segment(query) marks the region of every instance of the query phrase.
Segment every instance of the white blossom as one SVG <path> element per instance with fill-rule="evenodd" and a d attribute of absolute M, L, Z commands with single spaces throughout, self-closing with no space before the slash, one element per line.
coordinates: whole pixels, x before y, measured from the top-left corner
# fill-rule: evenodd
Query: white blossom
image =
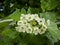
<path fill-rule="evenodd" d="M 30 15 L 26 16 L 26 18 L 29 22 L 30 21 L 34 19 L 34 16 L 33 15 Z M 32 17 L 33 17 L 33 18 L 32 19 Z"/>
<path fill-rule="evenodd" d="M 24 20 L 25 18 L 25 14 L 21 14 L 20 20 Z"/>
<path fill-rule="evenodd" d="M 47 25 L 50 25 L 50 20 L 47 20 Z"/>
<path fill-rule="evenodd" d="M 34 27 L 33 32 L 36 36 L 37 35 L 39 31 L 39 28 L 38 27 Z"/>
<path fill-rule="evenodd" d="M 26 31 L 26 27 L 24 26 L 19 26 L 19 30 L 17 31 L 21 32 L 25 32 Z"/>
<path fill-rule="evenodd" d="M 39 34 L 44 34 L 46 30 L 47 29 L 40 29 Z"/>
<path fill-rule="evenodd" d="M 45 18 L 39 18 L 38 14 L 21 14 L 20 20 L 17 22 L 18 27 L 17 25 L 16 29 L 19 33 L 20 32 L 32 33 L 36 35 L 38 35 L 38 32 L 40 34 L 44 34 L 46 32 L 48 24 L 49 26 L 50 24 L 50 20 L 47 20 L 46 22 Z"/>
<path fill-rule="evenodd" d="M 19 25 L 23 24 L 23 21 L 21 20 L 17 22 L 17 25 Z"/>
<path fill-rule="evenodd" d="M 32 33 L 32 28 L 30 27 L 28 27 L 26 31 L 28 33 Z"/>
<path fill-rule="evenodd" d="M 38 22 L 39 25 L 43 24 L 41 25 L 43 25 L 45 21 L 45 19 L 43 18 L 38 18 L 37 22 Z"/>
<path fill-rule="evenodd" d="M 47 26 L 43 24 L 42 29 L 47 29 Z"/>

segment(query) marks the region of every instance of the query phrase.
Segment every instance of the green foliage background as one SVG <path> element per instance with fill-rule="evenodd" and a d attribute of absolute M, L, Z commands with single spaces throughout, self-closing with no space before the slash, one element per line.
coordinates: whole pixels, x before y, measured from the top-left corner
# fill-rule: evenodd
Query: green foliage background
<path fill-rule="evenodd" d="M 5 19 L 12 19 L 16 22 L 15 23 L 19 20 L 21 14 L 29 14 L 27 13 L 35 14 L 35 13 L 39 14 L 40 17 L 44 17 L 46 19 L 50 19 L 51 20 L 51 24 L 48 28 L 48 32 L 47 30 L 46 34 L 40 35 L 36 35 L 36 36 L 33 34 L 21 33 L 17 32 L 15 28 L 17 25 L 16 24 L 10 25 L 10 27 L 6 27 L 9 26 L 9 24 L 12 22 L 6 22 L 0 23 L 0 45 L 60 45 L 60 34 L 59 25 L 58 27 L 56 23 L 54 23 L 58 20 L 56 19 L 60 19 L 60 0 L 4 0 L 3 3 L 3 4 L 5 8 L 6 9 L 2 12 L 0 12 L 0 19 L 4 20 Z M 13 6 L 11 7 L 10 7 L 12 2 Z"/>

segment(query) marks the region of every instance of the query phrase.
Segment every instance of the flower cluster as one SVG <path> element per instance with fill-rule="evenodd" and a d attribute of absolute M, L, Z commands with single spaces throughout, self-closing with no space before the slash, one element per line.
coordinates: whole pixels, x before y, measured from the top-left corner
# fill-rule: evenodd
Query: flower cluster
<path fill-rule="evenodd" d="M 42 34 L 45 33 L 46 29 L 47 31 L 47 27 L 50 23 L 50 20 L 47 20 L 47 21 L 43 18 L 39 18 L 38 14 L 21 14 L 20 20 L 17 22 L 18 27 L 17 25 L 16 29 L 19 33 L 20 32 L 32 33 L 36 35 L 38 34 Z"/>

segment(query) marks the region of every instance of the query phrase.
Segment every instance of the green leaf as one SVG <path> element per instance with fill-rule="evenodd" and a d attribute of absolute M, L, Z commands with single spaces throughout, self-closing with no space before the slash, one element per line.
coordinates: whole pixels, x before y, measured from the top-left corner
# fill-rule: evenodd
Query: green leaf
<path fill-rule="evenodd" d="M 58 30 L 57 25 L 53 22 L 52 21 L 49 27 L 48 25 L 48 29 L 49 33 L 55 37 L 60 40 L 60 30 Z"/>
<path fill-rule="evenodd" d="M 23 7 L 21 10 L 21 14 L 26 14 L 26 11 Z"/>
<path fill-rule="evenodd" d="M 29 7 L 27 13 L 31 13 L 34 14 L 39 12 L 39 8 L 33 8 Z"/>
<path fill-rule="evenodd" d="M 13 42 L 10 41 L 12 40 L 7 37 L 2 37 L 2 39 L 0 41 L 0 45 L 13 45 Z"/>
<path fill-rule="evenodd" d="M 58 3 L 57 0 L 43 0 L 39 1 L 41 2 L 41 7 L 43 11 L 47 10 L 51 10 L 55 8 L 56 7 Z"/>
<path fill-rule="evenodd" d="M 5 27 L 11 22 L 3 22 L 1 23 L 0 24 L 0 29 Z"/>
<path fill-rule="evenodd" d="M 8 37 L 12 39 L 15 39 L 18 35 L 18 34 L 15 30 L 11 29 L 7 29 L 3 31 L 1 32 L 3 33 L 1 33 L 3 37 Z"/>
<path fill-rule="evenodd" d="M 49 43 L 50 45 L 54 45 L 54 43 L 58 42 L 57 38 L 49 33 L 48 31 L 45 35 L 49 40 Z"/>
<path fill-rule="evenodd" d="M 60 26 L 59 29 L 60 31 Z"/>
<path fill-rule="evenodd" d="M 20 18 L 20 13 L 21 15 L 20 10 L 21 9 L 16 9 L 16 11 L 9 15 L 7 18 L 11 18 L 15 20 L 16 21 L 18 21 Z"/>
<path fill-rule="evenodd" d="M 31 7 L 29 7 L 27 12 L 28 14 L 31 13 Z"/>
<path fill-rule="evenodd" d="M 57 13 L 51 12 L 47 12 L 43 13 L 40 13 L 40 17 L 42 17 L 46 19 L 46 20 L 49 19 L 52 21 L 56 21 L 56 17 L 57 19 L 56 14 Z"/>

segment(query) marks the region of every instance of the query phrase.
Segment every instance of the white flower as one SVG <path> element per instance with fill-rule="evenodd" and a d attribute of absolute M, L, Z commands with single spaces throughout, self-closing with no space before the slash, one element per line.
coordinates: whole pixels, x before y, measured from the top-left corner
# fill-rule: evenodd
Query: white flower
<path fill-rule="evenodd" d="M 20 19 L 17 23 L 18 27 L 17 25 L 16 30 L 20 32 L 33 33 L 36 35 L 39 33 L 40 34 L 44 34 L 47 29 L 47 25 L 50 25 L 50 20 L 45 21 L 45 19 L 43 18 L 39 18 L 38 14 L 21 14 L 21 18 Z"/>
<path fill-rule="evenodd" d="M 28 21 L 34 20 L 33 19 L 31 16 L 31 14 L 28 18 Z"/>
<path fill-rule="evenodd" d="M 31 27 L 30 23 L 27 23 L 26 27 L 29 28 L 27 27 Z"/>
<path fill-rule="evenodd" d="M 38 18 L 38 15 L 36 14 L 27 14 L 29 15 L 25 15 L 26 19 L 29 21 L 33 20 L 34 19 Z"/>
<path fill-rule="evenodd" d="M 42 27 L 42 29 L 47 29 L 47 26 L 43 24 Z"/>
<path fill-rule="evenodd" d="M 27 14 L 24 16 L 26 20 L 27 20 L 31 18 L 31 14 Z"/>
<path fill-rule="evenodd" d="M 27 25 L 27 20 L 22 20 L 24 21 L 21 20 L 19 21 L 18 21 L 17 25 Z"/>
<path fill-rule="evenodd" d="M 50 20 L 47 20 L 47 25 L 50 25 Z"/>
<path fill-rule="evenodd" d="M 26 31 L 26 27 L 24 26 L 19 26 L 18 28 L 20 29 L 17 31 L 21 32 L 25 32 Z"/>
<path fill-rule="evenodd" d="M 35 19 L 38 23 L 40 19 L 39 17 L 35 17 Z"/>
<path fill-rule="evenodd" d="M 34 19 L 34 17 L 35 16 L 31 15 L 25 18 L 29 21 L 30 21 Z M 32 19 L 32 17 L 33 17 L 33 18 Z"/>
<path fill-rule="evenodd" d="M 26 25 L 28 24 L 27 20 L 23 20 L 23 24 Z"/>
<path fill-rule="evenodd" d="M 36 21 L 39 22 L 40 18 L 35 18 Z"/>
<path fill-rule="evenodd" d="M 32 28 L 30 27 L 29 26 L 26 30 L 27 33 L 32 33 Z"/>
<path fill-rule="evenodd" d="M 35 13 L 34 17 L 35 19 L 39 18 L 37 13 L 36 15 Z"/>
<path fill-rule="evenodd" d="M 43 24 L 41 28 L 40 29 L 39 34 L 44 34 L 47 29 L 47 26 Z"/>
<path fill-rule="evenodd" d="M 38 27 L 34 27 L 33 33 L 36 35 L 38 34 L 39 30 L 39 28 Z"/>
<path fill-rule="evenodd" d="M 23 24 L 23 21 L 21 20 L 17 22 L 17 25 L 19 25 Z"/>
<path fill-rule="evenodd" d="M 37 23 L 38 21 L 39 26 L 40 25 L 45 23 L 45 19 L 43 18 L 38 18 Z"/>
<path fill-rule="evenodd" d="M 19 32 L 19 27 L 15 27 L 17 29 L 15 30 Z"/>
<path fill-rule="evenodd" d="M 21 14 L 20 20 L 24 20 L 25 18 L 25 14 Z"/>
<path fill-rule="evenodd" d="M 39 34 L 44 34 L 46 30 L 47 29 L 40 29 L 39 32 Z"/>

